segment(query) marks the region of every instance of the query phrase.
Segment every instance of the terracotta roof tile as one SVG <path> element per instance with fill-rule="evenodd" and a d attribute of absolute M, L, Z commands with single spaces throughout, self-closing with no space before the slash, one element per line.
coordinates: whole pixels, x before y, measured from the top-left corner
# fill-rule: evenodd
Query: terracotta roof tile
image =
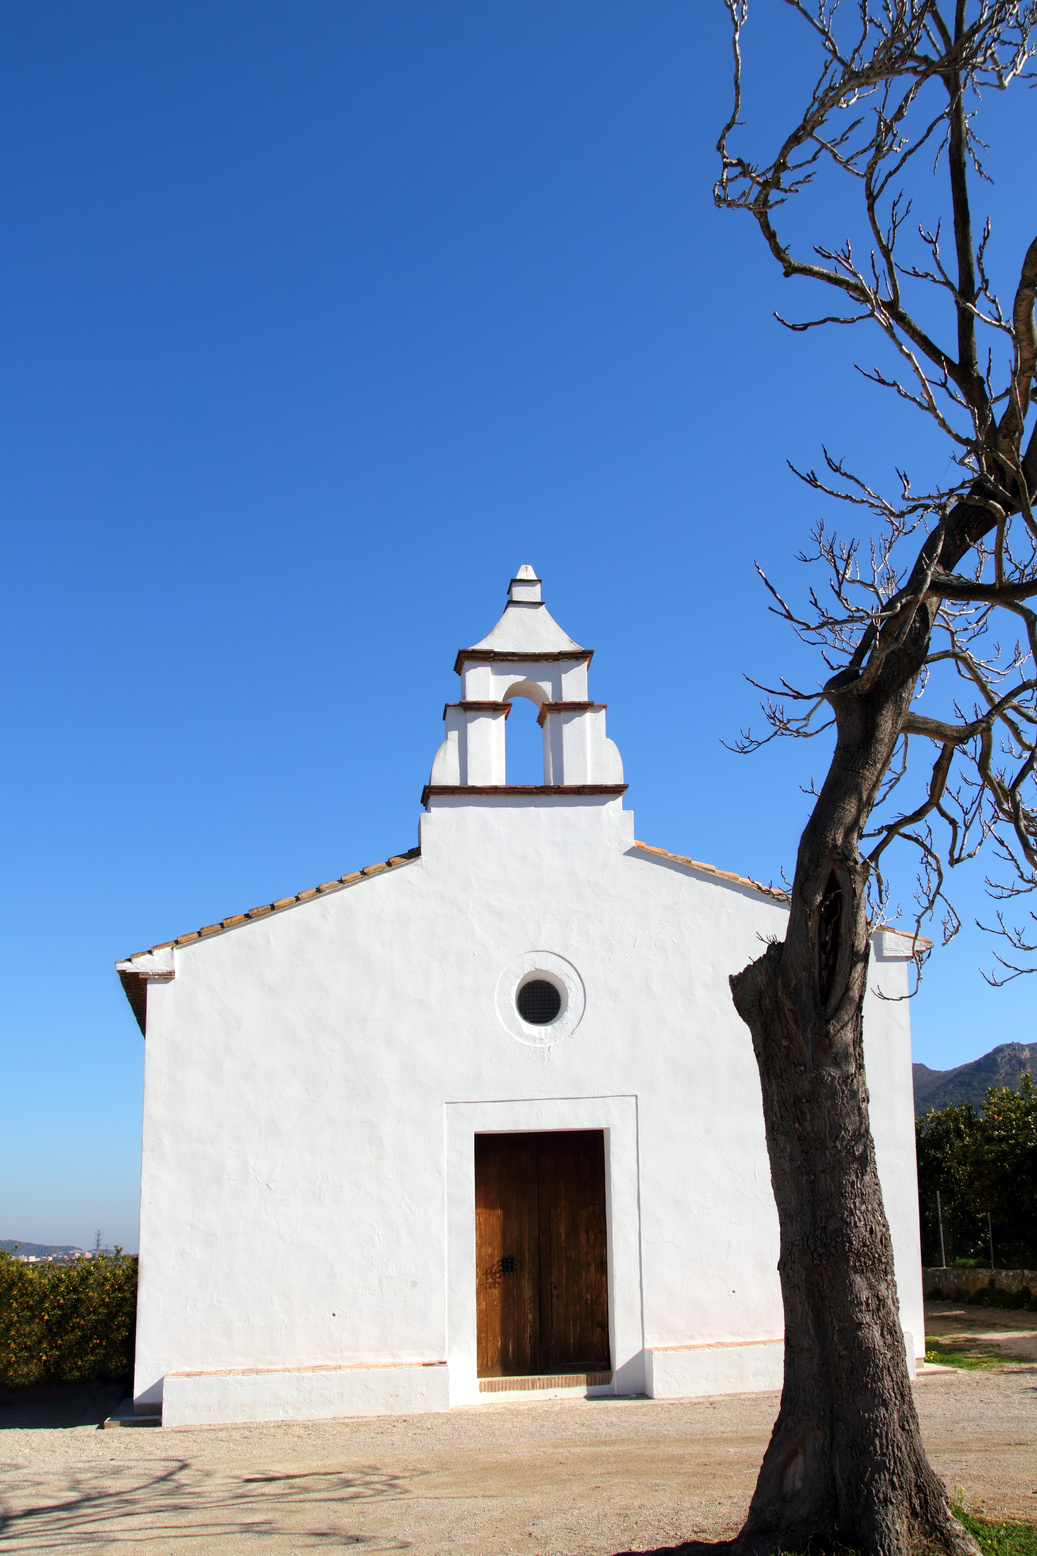
<path fill-rule="evenodd" d="M 754 890 L 781 902 L 787 903 L 790 899 L 787 891 L 763 884 L 755 880 L 736 873 L 722 870 L 712 865 L 670 852 L 664 849 L 639 841 L 635 841 L 635 847 L 714 876 L 731 881 Z"/>
<path fill-rule="evenodd" d="M 295 905 L 309 900 L 319 894 L 323 894 L 352 885 L 362 880 L 409 863 L 420 856 L 420 848 L 415 848 L 341 877 L 304 890 L 292 896 L 285 897 L 226 918 L 218 922 L 134 954 L 138 956 L 175 946 L 183 946 Z"/>

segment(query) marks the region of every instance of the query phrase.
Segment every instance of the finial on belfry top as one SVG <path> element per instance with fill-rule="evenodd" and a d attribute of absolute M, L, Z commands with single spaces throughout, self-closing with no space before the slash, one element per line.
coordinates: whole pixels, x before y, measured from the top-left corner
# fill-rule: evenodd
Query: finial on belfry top
<path fill-rule="evenodd" d="M 509 604 L 519 603 L 524 604 L 541 604 L 541 581 L 530 564 L 523 564 L 509 584 L 508 598 Z"/>

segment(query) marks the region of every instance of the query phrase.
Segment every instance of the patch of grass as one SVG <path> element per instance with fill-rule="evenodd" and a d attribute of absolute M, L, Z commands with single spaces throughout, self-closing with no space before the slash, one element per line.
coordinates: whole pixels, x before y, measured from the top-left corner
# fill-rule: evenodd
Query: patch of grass
<path fill-rule="evenodd" d="M 985 1348 L 982 1343 L 959 1339 L 944 1341 L 934 1337 L 926 1337 L 925 1361 L 969 1370 L 996 1369 L 1005 1365 L 1008 1359 L 1002 1353 Z"/>
<path fill-rule="evenodd" d="M 965 1488 L 957 1487 L 950 1505 L 954 1515 L 978 1543 L 983 1556 L 1037 1556 L 1037 1524 L 1023 1521 L 995 1521 L 986 1518 L 976 1511 L 969 1512 L 956 1497 L 963 1494 Z M 860 1556 L 853 1548 L 840 1546 L 831 1556 Z M 792 1553 L 783 1550 L 779 1556 L 809 1556 L 809 1553 Z"/>
<path fill-rule="evenodd" d="M 952 1504 L 952 1511 L 976 1541 L 985 1556 L 1037 1556 L 1037 1524 L 1019 1521 L 996 1522 L 968 1512 L 960 1505 Z"/>

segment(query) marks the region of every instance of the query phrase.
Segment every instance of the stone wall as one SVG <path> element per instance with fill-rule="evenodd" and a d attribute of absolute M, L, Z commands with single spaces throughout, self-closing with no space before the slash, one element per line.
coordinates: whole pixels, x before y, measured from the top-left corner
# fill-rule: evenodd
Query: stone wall
<path fill-rule="evenodd" d="M 1032 1297 L 1037 1291 L 1037 1271 L 979 1268 L 946 1267 L 923 1268 L 923 1290 L 927 1300 L 947 1300 L 995 1305 L 1017 1305 L 997 1302 L 997 1297 Z"/>

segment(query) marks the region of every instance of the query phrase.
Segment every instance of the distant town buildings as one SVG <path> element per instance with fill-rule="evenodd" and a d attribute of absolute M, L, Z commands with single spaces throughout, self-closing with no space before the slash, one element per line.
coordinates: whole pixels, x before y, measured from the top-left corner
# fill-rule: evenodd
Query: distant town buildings
<path fill-rule="evenodd" d="M 87 1260 L 101 1256 L 110 1256 L 113 1250 L 99 1246 L 92 1250 L 87 1250 L 69 1245 L 52 1246 L 11 1239 L 0 1240 L 0 1251 L 6 1252 L 20 1262 L 30 1263 L 49 1262 L 65 1263 L 75 1260 Z"/>

